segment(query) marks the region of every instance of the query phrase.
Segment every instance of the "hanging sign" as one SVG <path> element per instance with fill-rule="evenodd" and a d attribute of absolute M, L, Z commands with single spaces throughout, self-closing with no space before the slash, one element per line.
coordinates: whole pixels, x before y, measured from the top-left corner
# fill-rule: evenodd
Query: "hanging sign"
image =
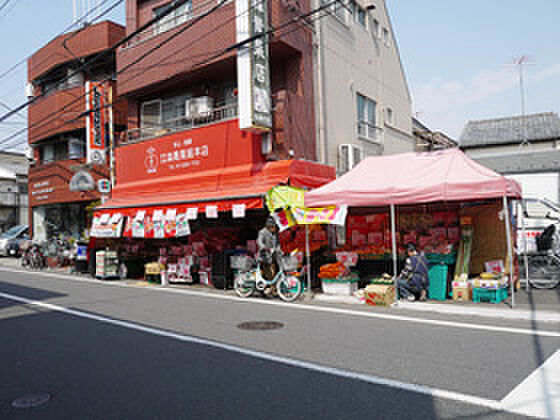
<path fill-rule="evenodd" d="M 104 82 L 95 82 L 87 81 L 85 85 L 86 93 L 85 97 L 86 101 L 86 158 L 86 163 L 93 164 L 102 165 L 106 163 L 106 137 L 107 133 L 106 129 L 107 117 L 107 110 L 105 100 L 110 88 L 108 84 Z"/>
<path fill-rule="evenodd" d="M 271 214 L 274 219 L 279 230 L 281 232 L 295 225 L 296 223 L 292 214 L 290 210 L 286 209 L 282 210 Z"/>
<path fill-rule="evenodd" d="M 347 213 L 347 206 L 331 206 L 333 207 L 317 208 L 295 208 L 291 210 L 297 224 L 305 225 L 318 224 L 329 224 L 342 226 L 344 225 Z"/>
<path fill-rule="evenodd" d="M 268 15 L 267 2 L 260 0 L 236 0 L 236 41 L 241 44 L 238 50 L 237 61 L 238 95 L 239 121 L 239 129 L 246 130 L 267 131 L 271 129 L 272 125 L 270 82 L 269 47 L 269 36 L 264 34 L 268 29 Z M 254 39 L 248 43 L 248 39 Z"/>
<path fill-rule="evenodd" d="M 90 235 L 97 238 L 119 238 L 121 235 L 124 222 L 124 218 L 119 214 L 114 215 L 106 221 L 105 214 L 100 217 L 93 218 L 93 220 Z"/>
<path fill-rule="evenodd" d="M 187 215 L 186 213 L 181 213 L 177 215 L 176 222 L 176 236 L 178 237 L 182 237 L 190 235 L 191 232 L 188 220 Z"/>
<path fill-rule="evenodd" d="M 266 197 L 266 204 L 270 212 L 280 208 L 293 208 L 297 207 L 304 208 L 304 190 L 288 186 L 276 186 L 267 192 Z"/>
<path fill-rule="evenodd" d="M 232 217 L 235 218 L 244 218 L 246 213 L 246 205 L 244 204 L 234 204 L 232 207 Z"/>
<path fill-rule="evenodd" d="M 194 207 L 196 208 L 188 208 L 186 213 L 187 215 L 187 219 L 190 220 L 196 220 L 197 218 L 198 212 L 198 208 Z"/>
<path fill-rule="evenodd" d="M 207 218 L 218 218 L 218 207 L 214 205 L 207 205 L 206 208 L 205 213 Z"/>

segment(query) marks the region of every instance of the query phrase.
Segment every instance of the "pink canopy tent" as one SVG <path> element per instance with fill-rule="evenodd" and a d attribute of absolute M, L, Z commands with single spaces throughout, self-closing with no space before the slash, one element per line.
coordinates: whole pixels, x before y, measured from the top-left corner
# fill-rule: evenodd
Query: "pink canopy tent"
<path fill-rule="evenodd" d="M 312 207 L 331 205 L 345 205 L 359 207 L 417 204 L 435 202 L 465 201 L 505 197 L 521 198 L 521 188 L 519 184 L 473 161 L 458 149 L 448 149 L 443 151 L 420 153 L 409 153 L 387 156 L 366 158 L 347 174 L 321 187 L 305 193 L 305 206 Z"/>
<path fill-rule="evenodd" d="M 521 187 L 518 183 L 499 174 L 471 160 L 458 148 L 435 152 L 409 153 L 378 157 L 367 157 L 348 173 L 321 187 L 305 193 L 305 207 L 316 207 L 332 205 L 344 205 L 356 207 L 372 207 L 389 206 L 391 213 L 391 226 L 394 276 L 397 276 L 397 260 L 395 228 L 395 206 L 441 202 L 451 202 L 493 199 L 502 199 L 506 214 L 505 221 L 511 274 L 513 270 L 510 223 L 507 198 L 521 199 Z M 510 281 L 513 307 L 513 281 Z"/>

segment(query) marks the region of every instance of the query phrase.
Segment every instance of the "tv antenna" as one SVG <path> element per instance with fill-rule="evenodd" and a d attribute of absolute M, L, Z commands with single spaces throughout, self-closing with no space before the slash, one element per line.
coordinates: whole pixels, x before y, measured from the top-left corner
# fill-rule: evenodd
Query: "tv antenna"
<path fill-rule="evenodd" d="M 524 66 L 532 63 L 530 56 L 526 55 L 521 55 L 513 60 L 513 62 L 509 65 L 515 66 L 518 72 L 518 77 L 520 93 L 521 109 L 522 121 L 523 139 L 521 143 L 520 142 L 520 147 L 526 146 L 530 146 L 530 143 L 528 139 L 527 132 L 526 103 L 524 81 Z"/>

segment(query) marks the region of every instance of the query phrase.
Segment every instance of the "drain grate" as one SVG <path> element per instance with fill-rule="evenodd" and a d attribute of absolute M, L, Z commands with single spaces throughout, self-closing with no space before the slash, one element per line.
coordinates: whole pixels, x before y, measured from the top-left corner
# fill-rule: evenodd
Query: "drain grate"
<path fill-rule="evenodd" d="M 33 408 L 44 404 L 50 400 L 50 395 L 45 393 L 40 394 L 33 394 L 17 398 L 12 403 L 12 407 L 20 409 Z"/>
<path fill-rule="evenodd" d="M 271 321 L 252 321 L 246 322 L 241 323 L 237 326 L 239 329 L 246 330 L 254 331 L 273 330 L 283 328 L 284 324 L 279 322 Z"/>

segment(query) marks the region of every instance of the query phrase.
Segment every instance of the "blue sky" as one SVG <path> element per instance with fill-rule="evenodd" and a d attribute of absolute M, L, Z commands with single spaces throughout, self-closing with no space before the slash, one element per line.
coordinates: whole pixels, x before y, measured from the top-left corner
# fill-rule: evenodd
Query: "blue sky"
<path fill-rule="evenodd" d="M 472 0 L 468 1 L 448 0 L 386 0 L 388 6 L 407 78 L 413 98 L 413 112 L 432 129 L 443 131 L 455 138 L 459 137 L 463 127 L 469 119 L 481 119 L 520 114 L 520 96 L 516 69 L 508 64 L 521 55 L 529 55 L 533 63 L 525 67 L 527 113 L 560 112 L 560 24 L 560 0 Z M 10 0 L 0 12 L 0 37 L 2 44 L 0 59 L 0 74 L 42 46 L 72 23 L 72 0 Z M 23 65 L 8 76 L 0 79 L 0 115 L 4 114 L 3 104 L 13 107 L 25 102 L 24 89 L 27 68 Z M 25 112 L 21 118 L 13 117 L 5 124 L 0 124 L 0 149 L 2 140 L 25 125 Z M 109 17 L 119 22 L 124 22 L 124 2 Z M 24 144 L 27 138 L 21 135 L 18 140 Z"/>

